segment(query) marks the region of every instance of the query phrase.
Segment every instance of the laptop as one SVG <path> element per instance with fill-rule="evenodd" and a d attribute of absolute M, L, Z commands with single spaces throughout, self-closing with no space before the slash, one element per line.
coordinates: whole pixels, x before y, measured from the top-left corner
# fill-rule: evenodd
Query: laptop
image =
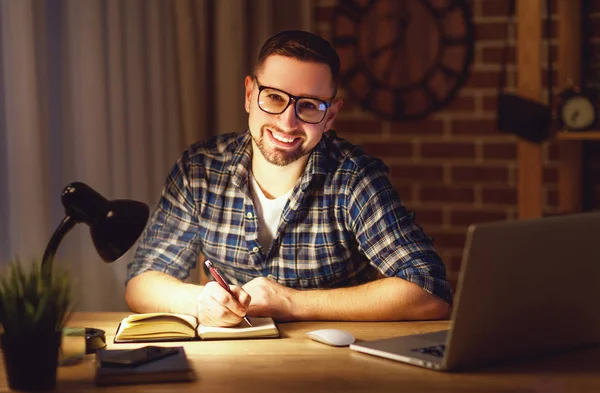
<path fill-rule="evenodd" d="M 436 332 L 369 341 L 356 342 L 350 345 L 351 350 L 438 370 L 448 371 L 469 369 L 484 365 L 504 363 L 600 344 L 600 297 L 597 292 L 600 285 L 600 212 L 573 214 L 535 219 L 497 222 L 471 225 L 468 230 L 449 329 Z"/>

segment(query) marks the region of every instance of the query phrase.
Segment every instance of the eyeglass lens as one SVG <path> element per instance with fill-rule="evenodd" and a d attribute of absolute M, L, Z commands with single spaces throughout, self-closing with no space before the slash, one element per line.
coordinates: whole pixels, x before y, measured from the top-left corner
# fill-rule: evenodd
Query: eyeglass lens
<path fill-rule="evenodd" d="M 327 110 L 327 106 L 326 103 L 317 99 L 302 97 L 295 102 L 295 109 L 297 117 L 305 122 L 315 124 L 321 122 L 323 119 Z M 290 96 L 283 92 L 276 89 L 268 88 L 264 88 L 259 92 L 258 103 L 259 107 L 264 111 L 271 114 L 279 114 L 286 110 L 290 100 Z"/>

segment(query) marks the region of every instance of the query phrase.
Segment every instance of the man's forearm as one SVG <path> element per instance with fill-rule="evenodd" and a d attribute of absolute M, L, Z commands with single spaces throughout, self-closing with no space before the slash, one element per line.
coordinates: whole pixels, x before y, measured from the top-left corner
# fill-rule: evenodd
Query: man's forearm
<path fill-rule="evenodd" d="M 196 285 L 182 282 L 175 278 L 165 273 L 153 271 L 148 271 L 132 278 L 127 284 L 125 297 L 128 305 L 131 310 L 138 313 L 161 312 L 182 313 L 196 316 L 197 312 L 196 306 L 198 296 L 202 290 L 203 286 Z"/>
<path fill-rule="evenodd" d="M 449 305 L 444 301 L 428 293 L 415 284 L 399 278 L 391 277 L 354 287 L 324 290 L 294 291 L 292 297 L 294 319 L 301 320 L 352 320 L 356 321 L 413 320 L 442 319 L 447 317 L 449 313 Z"/>

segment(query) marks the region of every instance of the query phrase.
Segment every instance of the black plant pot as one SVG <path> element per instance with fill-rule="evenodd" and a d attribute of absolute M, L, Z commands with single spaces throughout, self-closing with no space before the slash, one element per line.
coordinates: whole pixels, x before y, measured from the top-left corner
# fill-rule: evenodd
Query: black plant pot
<path fill-rule="evenodd" d="M 62 332 L 53 332 L 48 334 L 17 336 L 13 336 L 2 334 L 0 338 L 3 353 L 7 379 L 10 388 L 16 390 L 29 391 L 52 390 L 56 384 L 56 378 L 58 358 L 62 336 Z"/>

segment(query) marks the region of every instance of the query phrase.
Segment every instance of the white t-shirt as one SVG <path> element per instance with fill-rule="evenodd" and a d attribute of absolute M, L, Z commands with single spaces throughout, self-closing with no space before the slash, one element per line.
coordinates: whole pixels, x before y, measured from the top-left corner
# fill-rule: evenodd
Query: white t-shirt
<path fill-rule="evenodd" d="M 275 236 L 281 217 L 284 208 L 292 192 L 293 188 L 283 195 L 274 199 L 270 199 L 266 197 L 257 182 L 251 171 L 250 173 L 250 190 L 258 217 L 258 240 L 262 247 L 265 253 L 267 253 Z"/>

